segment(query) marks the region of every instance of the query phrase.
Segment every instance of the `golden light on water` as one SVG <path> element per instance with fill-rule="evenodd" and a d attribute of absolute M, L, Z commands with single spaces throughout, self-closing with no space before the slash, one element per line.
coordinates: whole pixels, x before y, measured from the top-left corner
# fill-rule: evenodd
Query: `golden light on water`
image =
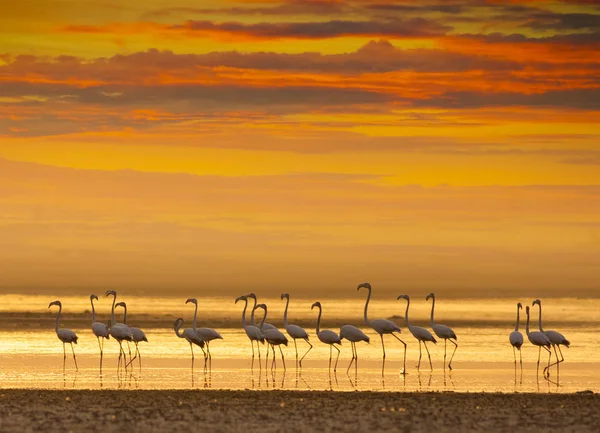
<path fill-rule="evenodd" d="M 142 316 L 149 326 L 144 328 L 149 341 L 141 343 L 142 367 L 137 364 L 126 372 L 116 372 L 118 345 L 113 339 L 106 342 L 102 374 L 100 375 L 98 345 L 88 323 L 76 327 L 82 316 L 90 323 L 89 306 L 84 297 L 62 297 L 65 315 L 60 326 L 72 329 L 80 336 L 75 348 L 80 368 L 75 372 L 68 346 L 66 365 L 63 372 L 62 345 L 54 333 L 54 314 L 46 312 L 48 297 L 9 295 L 10 303 L 0 302 L 4 322 L 12 320 L 16 326 L 0 331 L 0 361 L 3 366 L 0 378 L 3 387 L 50 388 L 137 388 L 141 389 L 207 387 L 229 389 L 259 388 L 366 390 L 540 391 L 569 392 L 586 389 L 600 390 L 600 375 L 595 367 L 595 358 L 590 356 L 600 342 L 599 300 L 549 299 L 544 304 L 545 329 L 558 329 L 572 342 L 571 348 L 563 350 L 566 360 L 561 366 L 559 386 L 536 376 L 537 349 L 526 342 L 523 348 L 524 368 L 522 385 L 519 370 L 516 386 L 512 351 L 507 335 L 514 329 L 515 309 L 513 302 L 495 299 L 439 300 L 436 306 L 436 321 L 451 326 L 458 336 L 459 347 L 454 360 L 452 372 L 443 369 L 443 342 L 430 346 L 435 371 L 430 373 L 425 352 L 420 371 L 416 369 L 419 352 L 417 342 L 403 325 L 404 303 L 380 300 L 373 301 L 369 313 L 371 318 L 394 317 L 403 330 L 401 337 L 407 344 L 407 377 L 399 376 L 403 353 L 401 345 L 391 337 L 386 337 L 387 360 L 383 380 L 379 336 L 363 324 L 363 298 L 339 300 L 323 300 L 323 317 L 333 326 L 326 326 L 335 331 L 349 319 L 371 337 L 371 344 L 358 344 L 359 367 L 345 374 L 350 358 L 350 344 L 343 344 L 337 373 L 329 375 L 329 348 L 317 340 L 314 331 L 315 314 L 309 310 L 310 301 L 292 298 L 289 313 L 290 322 L 304 322 L 314 348 L 306 358 L 301 373 L 297 375 L 293 342 L 284 348 L 287 370 L 284 375 L 278 349 L 276 369 L 271 370 L 271 364 L 265 365 L 266 346 L 262 346 L 262 363 L 260 369 L 257 358 L 252 369 L 250 344 L 239 323 L 242 307 L 228 298 L 206 298 L 200 300 L 199 326 L 212 326 L 225 338 L 211 344 L 212 368 L 205 370 L 201 351 L 195 347 L 196 358 L 192 372 L 189 344 L 174 335 L 172 327 L 173 317 L 184 317 L 189 327 L 194 311 L 179 298 L 121 297 L 128 302 L 130 324 L 143 327 L 134 320 Z M 409 314 L 411 323 L 428 326 L 430 304 L 414 299 Z M 277 299 L 261 299 L 269 304 L 269 322 L 281 326 L 284 302 Z M 96 305 L 100 320 L 109 319 L 110 301 L 102 300 Z M 300 355 L 307 349 L 306 343 L 299 341 Z M 537 310 L 534 310 L 532 328 L 537 327 Z M 525 317 L 522 313 L 520 330 L 524 333 Z M 213 322 L 219 322 L 223 327 L 213 326 Z"/>

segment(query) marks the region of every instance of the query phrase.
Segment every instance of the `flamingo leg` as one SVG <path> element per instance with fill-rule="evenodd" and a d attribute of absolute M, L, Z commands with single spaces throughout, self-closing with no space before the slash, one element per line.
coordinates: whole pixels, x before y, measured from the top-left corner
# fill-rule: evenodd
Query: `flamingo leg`
<path fill-rule="evenodd" d="M 273 356 L 271 368 L 273 371 L 273 368 L 276 368 L 276 356 L 274 346 L 272 343 L 271 346 Z"/>
<path fill-rule="evenodd" d="M 549 377 L 550 376 L 550 372 L 549 371 L 551 359 L 552 351 L 548 348 L 544 346 L 544 349 L 548 351 L 549 357 L 547 366 L 545 367 L 543 371 L 545 376 Z"/>
<path fill-rule="evenodd" d="M 64 356 L 63 358 L 66 362 L 66 353 L 65 342 L 63 342 L 63 350 Z"/>
<path fill-rule="evenodd" d="M 406 374 L 406 357 L 407 345 L 404 341 L 394 334 L 392 333 L 391 335 L 393 336 L 404 345 L 404 352 L 403 371 L 400 373 L 402 374 Z"/>
<path fill-rule="evenodd" d="M 516 356 L 516 350 L 515 346 L 512 346 L 513 348 L 514 361 L 515 367 L 515 372 L 516 370 L 517 363 Z"/>
<path fill-rule="evenodd" d="M 192 361 L 194 360 L 194 355 L 193 346 L 191 342 L 191 340 L 189 343 L 191 351 Z"/>
<path fill-rule="evenodd" d="M 447 340 L 445 337 L 444 342 L 444 371 L 446 367 L 446 363 L 447 347 Z"/>
<path fill-rule="evenodd" d="M 336 371 L 339 358 L 341 352 L 340 349 L 333 345 L 332 345 L 338 352 L 334 368 L 334 374 Z"/>
<path fill-rule="evenodd" d="M 284 355 L 282 350 L 281 345 L 279 345 L 280 353 L 281 353 L 282 361 L 284 369 L 284 373 L 286 370 L 286 368 Z M 295 343 L 295 338 L 294 341 Z"/>
<path fill-rule="evenodd" d="M 386 355 L 384 343 L 383 334 L 380 334 L 381 342 L 382 342 L 383 356 L 384 361 L 386 357 Z"/>
<path fill-rule="evenodd" d="M 452 370 L 452 366 L 451 366 L 454 355 L 458 347 L 458 344 L 454 341 L 452 339 L 448 340 L 455 345 L 455 347 L 450 359 L 448 366 L 449 369 Z"/>
<path fill-rule="evenodd" d="M 539 376 L 539 366 L 541 354 L 541 347 L 543 346 L 538 346 L 539 348 L 538 352 L 537 369 L 537 373 Z"/>
<path fill-rule="evenodd" d="M 418 362 L 417 369 L 420 370 L 420 365 L 422 354 L 421 340 L 417 340 L 419 341 L 419 358 Z"/>
<path fill-rule="evenodd" d="M 72 351 L 75 364 L 76 368 L 77 372 L 78 371 L 78 367 L 76 357 L 74 350 L 73 343 L 69 343 L 71 344 L 71 347 Z"/>
<path fill-rule="evenodd" d="M 331 366 L 332 354 L 332 345 L 330 345 L 330 351 L 329 366 L 329 370 L 331 370 Z"/>
<path fill-rule="evenodd" d="M 427 352 L 429 360 L 430 366 L 431 371 L 433 371 L 433 369 L 430 353 L 428 349 L 425 341 L 424 340 L 423 344 Z"/>
<path fill-rule="evenodd" d="M 352 357 L 347 369 L 347 375 L 355 359 L 355 352 L 354 342 L 351 342 L 352 356 Z"/>
<path fill-rule="evenodd" d="M 302 357 L 299 362 L 300 367 L 302 367 L 302 361 L 305 357 L 310 351 L 313 347 L 313 346 L 309 341 L 308 339 L 305 339 L 306 343 L 310 346 L 309 348 Z"/>

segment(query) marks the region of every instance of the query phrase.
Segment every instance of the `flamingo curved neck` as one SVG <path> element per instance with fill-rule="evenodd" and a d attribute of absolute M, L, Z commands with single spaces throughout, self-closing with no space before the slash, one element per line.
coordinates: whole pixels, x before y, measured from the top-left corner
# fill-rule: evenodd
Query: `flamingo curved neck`
<path fill-rule="evenodd" d="M 180 338 L 184 338 L 183 332 L 180 332 L 182 324 L 181 322 L 177 324 L 176 324 L 174 328 L 176 335 Z"/>
<path fill-rule="evenodd" d="M 286 308 L 285 306 L 284 315 L 284 327 L 287 328 L 288 326 L 288 322 L 287 315 L 289 303 L 289 297 L 287 297 Z"/>
<path fill-rule="evenodd" d="M 56 319 L 55 329 L 58 334 L 59 324 L 59 318 L 61 314 L 62 309 L 62 305 L 59 305 L 59 310 L 57 314 Z"/>
<path fill-rule="evenodd" d="M 127 325 L 127 308 L 126 304 L 123 304 L 124 312 L 123 324 Z"/>
<path fill-rule="evenodd" d="M 90 298 L 91 305 L 92 311 L 92 323 L 96 322 L 95 321 L 95 314 L 94 299 L 92 298 Z"/>
<path fill-rule="evenodd" d="M 116 298 L 116 294 L 113 295 L 113 300 L 111 312 L 111 326 L 112 326 L 116 325 L 115 314 L 115 308 Z"/>
<path fill-rule="evenodd" d="M 263 330 L 263 326 L 267 316 L 267 310 L 265 306 L 264 311 L 264 315 L 262 319 L 260 325 L 260 329 L 262 333 Z"/>
<path fill-rule="evenodd" d="M 364 311 L 364 320 L 367 325 L 371 326 L 371 324 L 369 320 L 368 319 L 368 306 L 370 301 L 371 295 L 371 288 L 369 287 L 367 287 L 368 291 L 368 295 L 366 301 Z"/>
<path fill-rule="evenodd" d="M 193 320 L 193 328 L 196 333 L 197 325 L 197 316 L 198 306 L 196 302 L 195 304 L 195 310 Z"/>
<path fill-rule="evenodd" d="M 316 327 L 316 331 L 317 337 L 320 332 L 320 324 L 322 312 L 322 310 L 321 306 L 318 306 L 319 310 Z"/>
<path fill-rule="evenodd" d="M 410 303 L 410 301 L 411 300 L 407 299 L 407 304 L 405 314 L 405 323 L 408 329 L 409 328 L 410 330 L 411 326 L 409 323 L 408 315 Z"/>
<path fill-rule="evenodd" d="M 242 327 L 245 329 L 247 327 L 246 322 L 246 312 L 248 304 L 248 300 L 246 299 L 244 299 L 245 303 L 242 313 Z"/>
<path fill-rule="evenodd" d="M 520 310 L 518 306 L 517 309 L 517 317 L 516 322 L 515 331 L 517 331 L 519 330 L 520 314 Z"/>
<path fill-rule="evenodd" d="M 435 325 L 434 318 L 435 299 L 435 296 L 432 296 L 432 307 L 431 309 L 430 324 L 432 328 Z"/>
<path fill-rule="evenodd" d="M 254 299 L 254 302 L 251 314 L 250 320 L 250 324 L 254 326 L 255 326 L 255 309 L 257 304 L 257 300 L 256 298 L 252 298 Z"/>
<path fill-rule="evenodd" d="M 539 316 L 538 321 L 539 329 L 541 332 L 545 332 L 543 331 L 542 322 L 542 307 L 541 302 L 538 304 L 539 308 Z"/>

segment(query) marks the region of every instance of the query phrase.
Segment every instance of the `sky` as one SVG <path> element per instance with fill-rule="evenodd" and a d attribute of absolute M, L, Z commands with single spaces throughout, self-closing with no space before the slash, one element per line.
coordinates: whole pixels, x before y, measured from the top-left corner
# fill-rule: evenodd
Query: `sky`
<path fill-rule="evenodd" d="M 600 295 L 600 7 L 596 1 L 472 0 L 441 1 L 339 0 L 150 0 L 143 2 L 103 0 L 22 0 L 0 14 L 0 293 L 88 293 L 90 289 L 114 288 L 137 294 L 241 294 L 250 289 L 269 295 L 289 291 L 297 296 L 355 296 L 356 284 L 369 280 L 380 295 L 436 291 L 445 296 Z"/>

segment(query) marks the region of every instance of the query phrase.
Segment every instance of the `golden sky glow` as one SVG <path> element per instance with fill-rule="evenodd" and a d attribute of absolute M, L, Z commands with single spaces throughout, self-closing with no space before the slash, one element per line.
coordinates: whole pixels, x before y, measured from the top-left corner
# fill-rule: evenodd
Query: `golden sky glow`
<path fill-rule="evenodd" d="M 432 290 L 463 295 L 506 294 L 525 289 L 532 293 L 600 293 L 600 37 L 600 7 L 589 1 L 415 1 L 319 0 L 154 1 L 139 2 L 33 0 L 15 3 L 0 19 L 0 291 L 86 291 L 90 286 L 181 293 L 197 288 L 233 294 L 250 287 L 273 294 L 285 289 L 347 294 L 358 283 L 367 279 L 383 291 Z"/>

